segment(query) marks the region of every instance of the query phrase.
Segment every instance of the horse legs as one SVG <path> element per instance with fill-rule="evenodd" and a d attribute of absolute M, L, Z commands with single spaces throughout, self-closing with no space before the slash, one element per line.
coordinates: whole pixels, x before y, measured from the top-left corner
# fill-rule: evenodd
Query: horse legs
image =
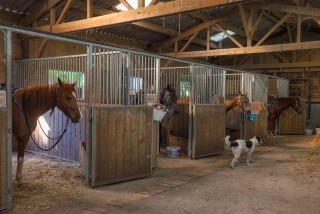
<path fill-rule="evenodd" d="M 18 142 L 18 149 L 17 164 L 16 179 L 18 186 L 21 186 L 23 184 L 22 179 L 22 171 L 24 160 L 24 155 L 25 149 L 29 139 L 29 137 L 25 137 L 27 138 L 19 139 Z"/>

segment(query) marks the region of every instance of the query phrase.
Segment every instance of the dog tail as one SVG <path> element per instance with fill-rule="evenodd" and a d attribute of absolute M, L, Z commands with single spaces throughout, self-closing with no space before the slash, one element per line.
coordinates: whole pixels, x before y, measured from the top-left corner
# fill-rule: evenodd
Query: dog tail
<path fill-rule="evenodd" d="M 230 145 L 230 147 L 238 147 L 239 145 L 240 144 L 236 141 L 233 141 Z"/>

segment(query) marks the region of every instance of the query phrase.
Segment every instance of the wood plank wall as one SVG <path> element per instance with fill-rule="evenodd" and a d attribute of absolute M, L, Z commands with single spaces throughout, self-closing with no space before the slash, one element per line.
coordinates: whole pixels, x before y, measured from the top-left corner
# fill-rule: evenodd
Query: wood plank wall
<path fill-rule="evenodd" d="M 151 149 L 153 122 L 153 108 L 148 106 L 94 106 L 93 110 L 93 152 L 92 179 L 91 186 L 98 186 L 133 179 L 149 176 L 151 175 Z"/>
<path fill-rule="evenodd" d="M 245 117 L 245 123 L 244 139 L 249 139 L 255 136 L 260 136 L 258 137 L 265 138 L 267 135 L 267 118 L 268 114 L 266 108 L 265 110 L 261 110 L 257 116 L 257 120 L 255 121 L 250 121 L 249 118 L 249 114 L 247 113 Z"/>
<path fill-rule="evenodd" d="M 6 120 L 7 122 L 7 113 L 5 109 L 1 108 L 0 109 L 0 157 L 0 211 L 1 209 L 1 208 L 6 206 L 7 200 L 7 186 L 6 188 L 7 174 L 7 148 L 6 144 L 7 142 L 7 134 L 6 136 L 7 125 Z"/>
<path fill-rule="evenodd" d="M 193 130 L 194 134 L 193 139 L 193 149 L 196 151 L 193 151 L 193 158 L 200 158 L 204 157 L 218 154 L 222 154 L 224 150 L 225 126 L 225 105 L 223 104 L 215 105 L 200 104 L 196 105 L 195 104 L 194 113 Z"/>
<path fill-rule="evenodd" d="M 305 133 L 306 115 L 306 104 L 304 103 L 302 103 L 303 109 L 303 113 L 300 115 L 297 114 L 293 108 L 290 108 L 286 110 L 280 115 L 279 122 L 279 127 L 278 134 L 303 134 Z"/>

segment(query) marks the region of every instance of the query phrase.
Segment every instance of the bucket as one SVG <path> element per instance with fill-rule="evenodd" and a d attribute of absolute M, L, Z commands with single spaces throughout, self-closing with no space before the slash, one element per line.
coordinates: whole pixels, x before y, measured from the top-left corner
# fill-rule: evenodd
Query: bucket
<path fill-rule="evenodd" d="M 317 136 L 318 135 L 320 135 L 320 128 L 315 128 Z"/>
<path fill-rule="evenodd" d="M 166 115 L 167 111 L 163 109 L 154 109 L 153 115 L 153 119 L 157 121 L 161 121 L 165 115 Z"/>
<path fill-rule="evenodd" d="M 167 146 L 166 148 L 167 152 L 167 156 L 170 157 L 176 157 L 180 156 L 180 147 L 178 146 Z"/>
<path fill-rule="evenodd" d="M 312 129 L 305 129 L 305 134 L 308 135 L 312 135 L 313 131 Z"/>

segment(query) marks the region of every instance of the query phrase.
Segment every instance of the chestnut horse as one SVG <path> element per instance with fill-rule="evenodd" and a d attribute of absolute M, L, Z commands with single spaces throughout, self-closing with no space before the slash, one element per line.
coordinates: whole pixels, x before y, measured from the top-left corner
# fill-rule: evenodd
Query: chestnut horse
<path fill-rule="evenodd" d="M 249 97 L 248 99 L 247 94 L 243 94 L 240 92 L 239 94 L 227 95 L 225 101 L 225 105 L 226 115 L 228 112 L 229 111 L 237 106 L 243 109 L 248 107 L 249 103 Z"/>
<path fill-rule="evenodd" d="M 302 114 L 303 110 L 302 109 L 301 102 L 298 97 L 284 97 L 276 98 L 272 96 L 269 96 L 268 99 L 268 133 L 273 132 L 271 133 L 275 134 L 276 128 L 276 124 L 279 118 L 281 113 L 285 110 L 291 107 L 299 114 Z"/>
<path fill-rule="evenodd" d="M 47 111 L 52 110 L 56 107 L 62 111 L 74 123 L 78 123 L 80 119 L 81 114 L 77 104 L 77 100 L 75 87 L 76 83 L 71 84 L 67 83 L 63 83 L 59 78 L 58 83 L 51 85 L 34 85 L 24 88 L 22 88 L 16 91 L 13 96 L 13 114 L 12 118 L 13 136 L 14 140 L 18 142 L 18 153 L 17 160 L 18 158 L 16 177 L 17 182 L 19 186 L 22 184 L 22 170 L 24 159 L 24 153 L 28 142 L 32 133 L 35 129 L 37 124 L 37 119 Z"/>

